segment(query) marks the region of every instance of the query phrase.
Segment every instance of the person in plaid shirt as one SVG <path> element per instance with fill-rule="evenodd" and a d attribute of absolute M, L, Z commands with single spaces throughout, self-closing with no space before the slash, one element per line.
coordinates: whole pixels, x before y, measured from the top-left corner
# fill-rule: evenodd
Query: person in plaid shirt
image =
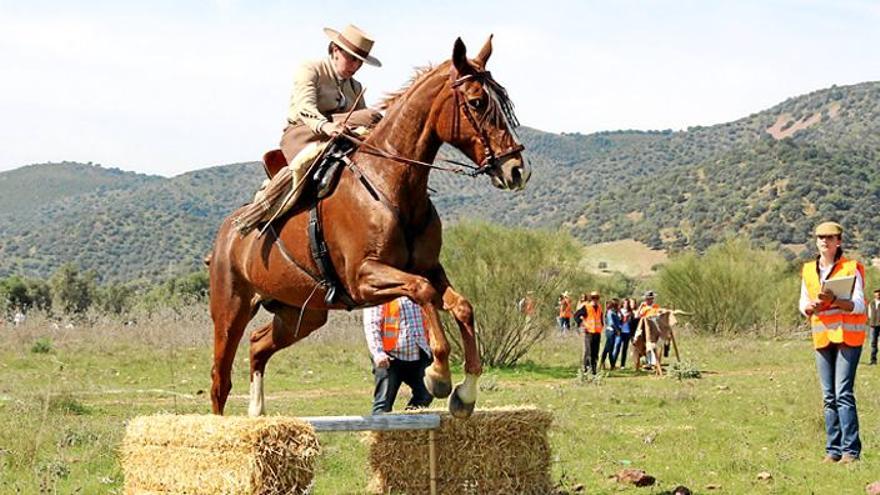
<path fill-rule="evenodd" d="M 433 399 L 424 384 L 425 369 L 432 361 L 421 308 L 407 297 L 401 297 L 383 305 L 367 308 L 363 312 L 364 332 L 372 360 L 375 384 L 372 414 L 388 413 L 392 410 L 401 383 L 406 383 L 413 392 L 406 409 L 420 408 L 429 406 Z"/>

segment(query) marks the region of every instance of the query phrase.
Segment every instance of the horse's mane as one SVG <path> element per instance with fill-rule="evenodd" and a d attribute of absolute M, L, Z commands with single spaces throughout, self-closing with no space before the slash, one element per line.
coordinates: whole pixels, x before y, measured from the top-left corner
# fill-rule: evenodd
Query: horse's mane
<path fill-rule="evenodd" d="M 486 81 L 488 90 L 494 94 L 495 98 L 489 100 L 489 107 L 483 118 L 493 120 L 497 126 L 502 118 L 505 117 L 513 130 L 520 125 L 515 115 L 513 105 L 505 88 L 489 76 Z M 379 105 L 379 109 L 387 111 L 397 103 L 419 83 L 429 78 L 440 68 L 447 66 L 451 62 L 447 61 L 439 65 L 430 64 L 415 68 L 412 76 L 401 88 L 394 92 L 387 93 Z"/>
<path fill-rule="evenodd" d="M 380 110 L 387 110 L 400 100 L 417 82 L 425 78 L 439 67 L 430 63 L 427 65 L 415 68 L 412 76 L 401 88 L 393 92 L 387 93 L 379 105 Z"/>

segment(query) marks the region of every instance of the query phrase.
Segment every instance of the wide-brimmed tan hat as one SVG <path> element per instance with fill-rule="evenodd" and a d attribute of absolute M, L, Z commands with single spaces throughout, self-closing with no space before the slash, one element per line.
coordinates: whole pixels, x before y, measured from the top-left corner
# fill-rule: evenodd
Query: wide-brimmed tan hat
<path fill-rule="evenodd" d="M 370 56 L 370 52 L 374 43 L 373 39 L 359 28 L 349 23 L 342 32 L 329 28 L 324 28 L 323 30 L 330 40 L 348 53 L 368 64 L 377 67 L 381 67 L 381 62 L 374 57 Z"/>
<path fill-rule="evenodd" d="M 600 293 L 597 291 L 591 291 L 589 295 L 590 298 L 597 297 L 601 297 Z"/>
<path fill-rule="evenodd" d="M 816 236 L 823 235 L 834 235 L 838 236 L 842 235 L 843 231 L 843 227 L 839 223 L 830 221 L 826 221 L 816 226 L 815 233 Z"/>

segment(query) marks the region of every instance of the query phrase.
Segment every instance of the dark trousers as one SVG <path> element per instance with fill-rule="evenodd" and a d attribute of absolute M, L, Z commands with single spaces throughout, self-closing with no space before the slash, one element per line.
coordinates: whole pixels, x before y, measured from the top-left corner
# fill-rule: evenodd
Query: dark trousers
<path fill-rule="evenodd" d="M 587 372 L 588 368 L 594 376 L 597 372 L 597 366 L 601 337 L 601 333 L 591 333 L 585 332 L 584 337 L 584 347 L 582 367 L 583 371 Z"/>
<path fill-rule="evenodd" d="M 387 368 L 378 368 L 373 364 L 373 372 L 375 380 L 374 397 L 372 409 L 372 415 L 391 412 L 400 387 L 402 383 L 408 384 L 412 392 L 412 397 L 405 409 L 411 409 L 428 407 L 433 399 L 424 384 L 425 368 L 432 363 L 432 358 L 420 350 L 420 359 L 415 361 L 404 361 L 392 358 Z"/>
<path fill-rule="evenodd" d="M 878 346 L 878 338 L 880 338 L 880 326 L 872 326 L 870 332 L 871 336 L 870 349 L 870 364 L 877 364 Z"/>

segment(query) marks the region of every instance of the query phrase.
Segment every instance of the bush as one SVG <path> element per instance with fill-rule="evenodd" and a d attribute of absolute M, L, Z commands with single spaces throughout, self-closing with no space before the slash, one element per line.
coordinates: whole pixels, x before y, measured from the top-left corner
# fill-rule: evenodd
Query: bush
<path fill-rule="evenodd" d="M 573 283 L 583 284 L 583 287 L 596 287 L 596 277 L 585 272 L 578 264 L 582 248 L 575 239 L 565 233 L 504 227 L 485 223 L 461 223 L 445 231 L 441 260 L 455 289 L 474 305 L 480 354 L 484 364 L 490 366 L 513 366 L 540 339 L 553 327 L 556 314 L 556 301 L 559 294 Z M 461 344 L 457 326 L 447 314 L 443 316 L 455 358 L 461 357 Z M 536 303 L 535 314 L 529 317 L 518 310 L 517 304 L 530 290 Z"/>
<path fill-rule="evenodd" d="M 36 340 L 33 344 L 31 348 L 31 352 L 37 354 L 46 354 L 52 351 L 52 343 L 50 339 L 44 337 Z"/>
<path fill-rule="evenodd" d="M 754 249 L 746 240 L 733 240 L 712 247 L 702 256 L 691 253 L 678 257 L 662 267 L 657 278 L 657 286 L 666 301 L 673 306 L 693 314 L 691 321 L 698 331 L 713 333 L 750 330 L 760 327 L 772 326 L 777 330 L 781 327 L 794 327 L 802 321 L 797 309 L 799 296 L 800 273 L 796 266 L 788 263 L 780 253 Z"/>

